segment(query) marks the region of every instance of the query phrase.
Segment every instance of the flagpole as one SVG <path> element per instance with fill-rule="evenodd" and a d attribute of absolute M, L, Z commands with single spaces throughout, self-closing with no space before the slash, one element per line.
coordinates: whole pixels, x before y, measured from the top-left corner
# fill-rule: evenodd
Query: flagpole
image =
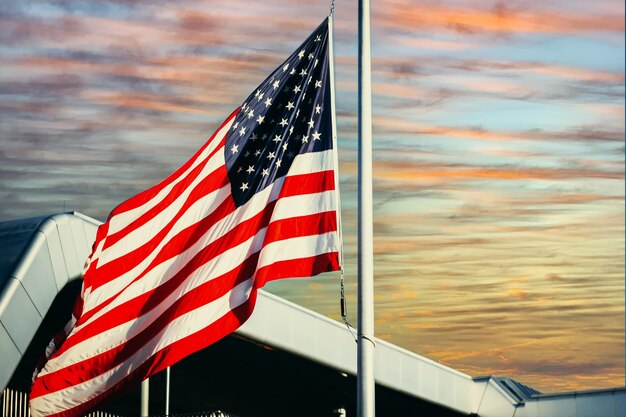
<path fill-rule="evenodd" d="M 148 417 L 149 415 L 149 378 L 147 378 L 141 382 L 141 409 L 140 411 L 141 417 Z"/>
<path fill-rule="evenodd" d="M 169 365 L 166 369 L 165 380 L 165 412 L 165 417 L 169 417 L 170 411 L 170 369 Z"/>
<path fill-rule="evenodd" d="M 359 146 L 358 159 L 358 339 L 357 366 L 357 417 L 375 417 L 374 335 L 373 274 L 373 220 L 372 175 L 372 132 L 371 109 L 371 63 L 370 40 L 370 0 L 359 0 L 358 88 L 359 92 L 358 137 Z"/>

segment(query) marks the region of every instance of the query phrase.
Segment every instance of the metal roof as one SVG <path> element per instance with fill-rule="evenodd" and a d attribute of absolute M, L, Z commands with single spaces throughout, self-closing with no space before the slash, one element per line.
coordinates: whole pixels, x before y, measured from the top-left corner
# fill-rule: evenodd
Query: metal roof
<path fill-rule="evenodd" d="M 4 362 L 0 370 L 0 389 L 6 387 L 52 304 L 67 284 L 80 279 L 83 263 L 91 248 L 99 222 L 78 213 L 65 213 L 29 219 L 0 223 L 0 350 Z M 377 338 L 375 353 L 375 373 L 377 386 L 412 397 L 459 415 L 476 415 L 488 417 L 558 417 L 562 416 L 593 417 L 626 417 L 626 388 L 546 395 L 511 379 L 491 376 L 474 378 Z M 268 293 L 260 292 L 254 314 L 237 332 L 242 337 L 313 363 L 351 377 L 356 373 L 356 351 L 354 339 L 342 324 Z"/>

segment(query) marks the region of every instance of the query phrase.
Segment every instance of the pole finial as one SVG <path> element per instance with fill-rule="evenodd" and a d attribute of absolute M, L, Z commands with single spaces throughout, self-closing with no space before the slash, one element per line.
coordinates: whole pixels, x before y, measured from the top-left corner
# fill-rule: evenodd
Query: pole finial
<path fill-rule="evenodd" d="M 331 0 L 330 13 L 331 17 L 334 13 L 335 3 L 335 0 Z"/>

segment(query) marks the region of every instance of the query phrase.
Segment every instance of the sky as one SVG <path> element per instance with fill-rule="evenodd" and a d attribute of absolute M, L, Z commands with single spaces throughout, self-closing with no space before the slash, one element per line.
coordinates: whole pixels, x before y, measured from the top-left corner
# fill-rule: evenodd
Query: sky
<path fill-rule="evenodd" d="M 581 1 L 556 0 L 526 1 L 372 0 L 375 316 L 376 336 L 468 374 L 508 376 L 543 392 L 614 387 L 624 385 L 624 2 L 611 0 Z M 329 11 L 328 1 L 161 1 L 3 0 L 0 10 L 0 221 L 74 209 L 102 221 L 118 203 L 164 179 L 194 153 L 222 121 L 313 31 Z M 350 321 L 356 325 L 357 35 L 356 1 L 335 1 L 335 83 L 346 288 Z M 272 292 L 337 320 L 339 316 L 339 275 L 331 272 L 314 278 L 278 281 L 265 288 Z"/>

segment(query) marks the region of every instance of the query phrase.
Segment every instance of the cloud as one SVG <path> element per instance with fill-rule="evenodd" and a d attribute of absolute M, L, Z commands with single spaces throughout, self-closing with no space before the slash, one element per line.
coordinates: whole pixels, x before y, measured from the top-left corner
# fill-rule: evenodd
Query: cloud
<path fill-rule="evenodd" d="M 513 8 L 502 2 L 497 2 L 491 9 L 470 7 L 457 4 L 426 2 L 415 3 L 404 0 L 389 0 L 384 8 L 380 8 L 378 22 L 390 30 L 451 31 L 464 35 L 489 34 L 503 35 L 512 34 L 540 34 L 567 35 L 609 32 L 624 33 L 624 21 L 622 16 L 611 14 L 601 14 L 596 11 L 582 12 L 560 10 L 532 9 L 533 3 L 527 9 Z"/>
<path fill-rule="evenodd" d="M 486 129 L 480 126 L 468 127 L 437 126 L 421 123 L 395 116 L 374 116 L 373 123 L 375 132 L 382 134 L 392 133 L 397 134 L 406 134 L 427 136 L 446 136 L 452 138 L 457 138 L 484 141 L 509 142 L 514 141 L 582 141 L 586 142 L 591 141 L 623 142 L 624 138 L 624 131 L 604 126 L 580 126 L 561 131 L 549 131 L 539 128 L 517 131 L 498 131 Z"/>

